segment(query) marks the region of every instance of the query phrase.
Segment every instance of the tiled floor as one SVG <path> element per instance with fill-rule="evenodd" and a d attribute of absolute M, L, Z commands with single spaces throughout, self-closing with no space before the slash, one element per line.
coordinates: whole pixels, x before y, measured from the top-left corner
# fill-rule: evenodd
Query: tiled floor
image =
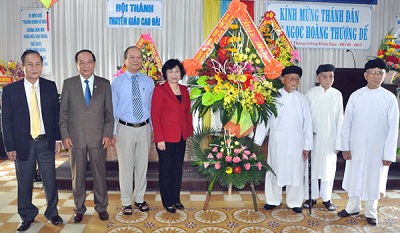
<path fill-rule="evenodd" d="M 144 214 L 136 209 L 132 216 L 125 216 L 121 214 L 121 208 L 119 192 L 109 192 L 109 207 L 110 219 L 106 221 L 100 221 L 93 208 L 93 193 L 88 191 L 86 205 L 88 209 L 81 223 L 77 224 L 73 223 L 73 198 L 70 190 L 59 190 L 59 212 L 65 223 L 60 226 L 55 226 L 43 216 L 45 201 L 45 196 L 41 188 L 34 188 L 34 204 L 40 209 L 40 213 L 36 218 L 28 232 L 69 232 L 74 233 L 85 232 L 94 233 L 109 232 L 195 232 L 201 233 L 212 232 L 239 232 L 243 233 L 260 232 L 400 232 L 400 190 L 388 191 L 387 196 L 381 199 L 379 203 L 379 226 L 373 227 L 367 224 L 363 213 L 347 218 L 340 219 L 335 212 L 328 212 L 320 202 L 314 206 L 311 216 L 305 209 L 302 214 L 296 214 L 283 205 L 271 211 L 262 210 L 264 203 L 264 196 L 262 192 L 257 193 L 258 212 L 254 211 L 253 207 L 252 196 L 250 192 L 234 192 L 230 195 L 226 192 L 213 192 L 207 211 L 203 211 L 204 201 L 206 197 L 205 192 L 182 192 L 181 197 L 186 209 L 175 214 L 171 214 L 162 209 L 159 192 L 147 192 L 145 198 L 152 210 Z M 16 202 L 17 182 L 15 176 L 14 163 L 8 160 L 0 160 L 0 232 L 15 232 L 20 220 L 17 210 Z M 340 210 L 345 206 L 347 195 L 342 191 L 336 191 L 333 196 L 333 201 Z M 58 158 L 57 165 L 62 164 L 66 158 Z"/>

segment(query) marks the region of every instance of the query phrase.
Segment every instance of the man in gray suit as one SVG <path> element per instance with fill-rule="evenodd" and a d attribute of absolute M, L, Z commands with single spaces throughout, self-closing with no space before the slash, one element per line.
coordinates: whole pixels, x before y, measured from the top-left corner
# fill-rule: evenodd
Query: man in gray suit
<path fill-rule="evenodd" d="M 85 203 L 86 193 L 86 175 L 87 161 L 89 160 L 90 168 L 93 176 L 94 188 L 94 208 L 99 214 L 99 218 L 104 221 L 110 218 L 107 211 L 108 201 L 106 178 L 106 157 L 107 153 L 106 149 L 112 142 L 114 118 L 113 119 L 112 99 L 110 83 L 108 80 L 94 75 L 94 71 L 96 59 L 93 53 L 89 50 L 82 50 L 76 53 L 75 58 L 76 65 L 80 75 L 75 76 L 65 80 L 63 87 L 60 108 L 60 129 L 62 140 L 64 147 L 70 150 L 70 158 L 72 178 L 72 185 L 75 207 L 74 223 L 78 223 L 82 221 L 83 215 L 86 211 Z"/>

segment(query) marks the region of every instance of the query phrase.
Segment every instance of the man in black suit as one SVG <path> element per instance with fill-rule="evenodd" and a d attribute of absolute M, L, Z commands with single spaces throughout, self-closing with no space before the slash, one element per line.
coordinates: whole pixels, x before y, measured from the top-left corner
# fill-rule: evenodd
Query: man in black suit
<path fill-rule="evenodd" d="M 32 204 L 32 183 L 36 173 L 36 162 L 42 177 L 47 203 L 47 207 L 44 214 L 47 219 L 51 220 L 52 224 L 58 225 L 63 222 L 57 211 L 58 195 L 55 176 L 55 153 L 59 153 L 61 146 L 61 140 L 59 128 L 59 106 L 57 89 L 55 83 L 46 79 L 40 78 L 43 66 L 43 59 L 38 52 L 31 50 L 27 50 L 21 55 L 22 65 L 25 75 L 24 79 L 11 84 L 3 88 L 2 99 L 2 126 L 3 138 L 7 157 L 11 160 L 15 161 L 15 166 L 18 183 L 18 212 L 22 220 L 17 229 L 19 231 L 27 231 L 39 212 L 38 208 Z"/>

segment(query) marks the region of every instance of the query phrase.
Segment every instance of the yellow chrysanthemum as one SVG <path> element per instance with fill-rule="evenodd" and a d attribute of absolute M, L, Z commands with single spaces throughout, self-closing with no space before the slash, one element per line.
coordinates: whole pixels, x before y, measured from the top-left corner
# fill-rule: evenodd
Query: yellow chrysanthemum
<path fill-rule="evenodd" d="M 236 24 L 231 24 L 229 28 L 233 30 L 239 29 L 237 28 L 240 27 Z"/>
<path fill-rule="evenodd" d="M 390 46 L 394 46 L 395 44 L 395 42 L 393 41 L 387 41 L 386 44 Z"/>
<path fill-rule="evenodd" d="M 388 56 L 389 55 L 395 52 L 395 49 L 393 48 L 389 48 L 387 54 L 388 52 Z"/>
<path fill-rule="evenodd" d="M 385 39 L 397 39 L 395 36 L 391 35 L 387 35 L 386 34 Z"/>
<path fill-rule="evenodd" d="M 218 93 L 221 91 L 221 86 L 217 85 L 215 87 L 214 85 L 213 92 Z"/>
<path fill-rule="evenodd" d="M 242 37 L 238 37 L 232 36 L 231 38 L 230 36 L 229 43 L 240 43 L 242 41 Z"/>
<path fill-rule="evenodd" d="M 226 50 L 229 52 L 236 53 L 237 51 L 237 49 L 235 48 L 227 48 Z"/>

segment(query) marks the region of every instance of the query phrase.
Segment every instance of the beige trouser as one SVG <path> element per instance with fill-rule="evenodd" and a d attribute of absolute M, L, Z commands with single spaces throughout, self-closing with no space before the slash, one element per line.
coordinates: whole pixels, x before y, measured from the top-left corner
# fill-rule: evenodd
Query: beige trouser
<path fill-rule="evenodd" d="M 151 143 L 151 128 L 149 123 L 144 126 L 135 128 L 118 123 L 116 132 L 117 140 L 117 149 L 119 169 L 119 178 L 122 206 L 128 206 L 132 204 L 133 200 L 138 203 L 142 203 L 144 201 L 144 197 L 147 185 L 147 175 L 148 161 Z M 133 191 L 133 177 L 135 186 Z"/>

